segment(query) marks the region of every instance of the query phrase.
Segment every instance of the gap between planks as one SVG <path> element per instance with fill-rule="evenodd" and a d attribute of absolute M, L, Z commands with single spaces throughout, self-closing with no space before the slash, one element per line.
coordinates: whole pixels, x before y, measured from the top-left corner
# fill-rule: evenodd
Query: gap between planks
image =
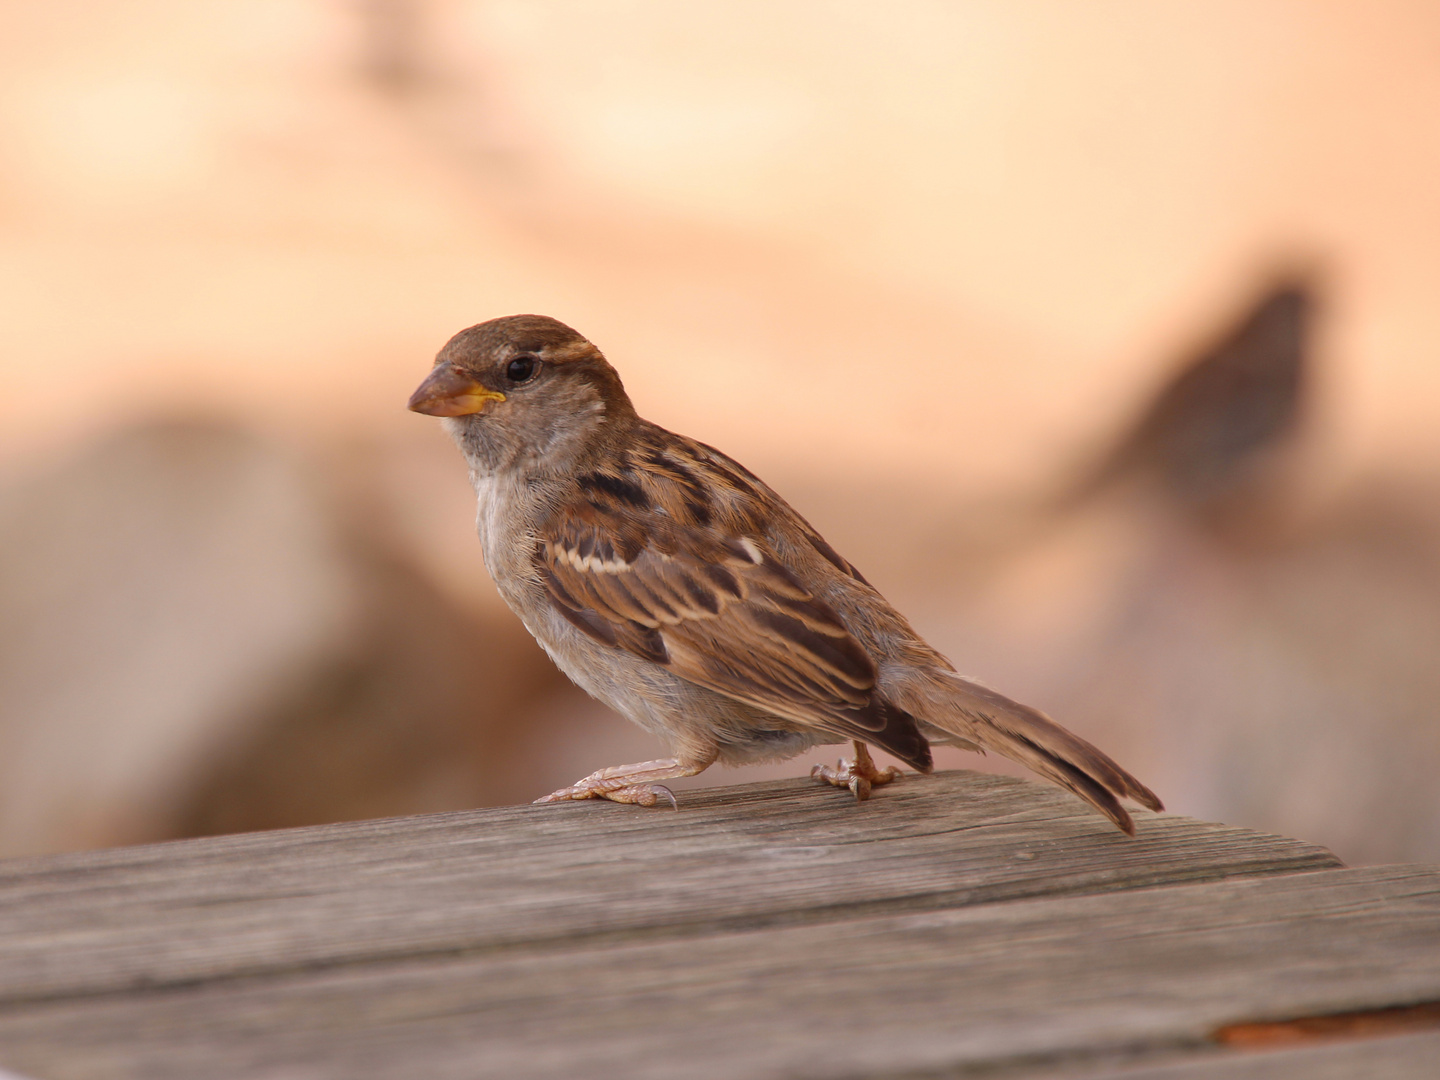
<path fill-rule="evenodd" d="M 1440 867 L 1371 867 L 1061 897 L 655 942 L 635 942 L 553 953 L 391 961 L 351 968 L 0 1009 L 0 1041 L 7 1066 L 51 1080 L 312 1077 L 471 1077 L 482 1060 L 485 1074 L 521 1080 L 579 1073 L 632 1078 L 789 1077 L 793 1080 L 999 1073 L 1042 1077 L 1071 1064 L 1183 1052 L 1217 1065 L 1210 1034 L 1222 1025 L 1440 1000 Z"/>

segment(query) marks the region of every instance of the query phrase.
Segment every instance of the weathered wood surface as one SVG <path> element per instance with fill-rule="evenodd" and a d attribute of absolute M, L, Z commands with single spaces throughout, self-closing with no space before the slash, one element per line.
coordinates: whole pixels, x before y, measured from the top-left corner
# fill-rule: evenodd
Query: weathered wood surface
<path fill-rule="evenodd" d="M 0 1002 L 386 958 L 643 936 L 698 935 L 724 928 L 845 918 L 870 912 L 922 910 L 1037 896 L 1090 892 L 1338 866 L 1335 856 L 1316 846 L 1177 817 L 1141 814 L 1137 839 L 1127 838 L 1077 800 L 1051 788 L 1006 778 L 958 773 L 910 779 L 859 807 L 847 792 L 802 782 L 781 782 L 683 794 L 678 814 L 591 802 L 549 807 L 518 807 L 282 831 L 0 863 Z"/>
<path fill-rule="evenodd" d="M 1216 1048 L 1208 1036 L 1219 1025 L 1440 1000 L 1440 868 L 1343 869 L 1315 846 L 1164 815 L 1142 815 L 1133 841 L 1065 795 L 1021 781 L 959 773 L 901 784 L 856 807 L 847 793 L 793 781 L 682 795 L 679 814 L 597 804 L 479 811 L 0 863 L 0 1065 L 45 1080 L 92 1077 L 472 1077 L 941 1076 L 976 1070 L 1018 1076 L 1109 1075 L 1122 1065 L 1162 1069 L 1281 1068 L 1300 1051 L 1260 1055 Z M 1378 1040 L 1401 1072 L 1419 1038 Z M 1320 1076 L 1321 1065 L 1253 1076 Z"/>

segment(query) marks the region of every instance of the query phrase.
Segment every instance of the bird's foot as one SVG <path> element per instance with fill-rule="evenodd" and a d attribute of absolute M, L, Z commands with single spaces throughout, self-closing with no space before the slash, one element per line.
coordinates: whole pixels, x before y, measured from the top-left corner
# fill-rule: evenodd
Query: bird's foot
<path fill-rule="evenodd" d="M 652 807 L 663 801 L 668 803 L 672 809 L 679 807 L 672 791 L 663 785 L 646 783 L 623 785 L 619 787 L 606 787 L 589 784 L 591 777 L 533 801 L 540 804 L 596 798 L 617 802 Z"/>
<path fill-rule="evenodd" d="M 662 802 L 668 803 L 672 809 L 678 806 L 673 792 L 663 785 L 641 780 L 634 774 L 620 771 L 637 768 L 635 766 L 621 766 L 598 771 L 570 786 L 558 790 L 535 801 L 537 804 L 596 798 L 617 802 L 652 807 Z M 644 765 L 655 765 L 661 763 L 651 762 Z"/>
<path fill-rule="evenodd" d="M 683 763 L 677 759 L 671 758 L 628 765 L 616 766 L 598 770 L 572 785 L 535 800 L 537 804 L 596 798 L 648 807 L 666 803 L 674 810 L 678 806 L 671 789 L 653 781 L 696 775 L 710 764 Z"/>
<path fill-rule="evenodd" d="M 813 767 L 810 774 L 812 778 L 840 787 L 848 788 L 859 802 L 869 798 L 872 787 L 886 784 L 900 779 L 903 774 L 900 769 L 893 767 L 878 769 L 870 757 L 867 745 L 858 741 L 854 743 L 856 754 L 854 761 L 840 759 L 834 769 L 818 764 Z"/>

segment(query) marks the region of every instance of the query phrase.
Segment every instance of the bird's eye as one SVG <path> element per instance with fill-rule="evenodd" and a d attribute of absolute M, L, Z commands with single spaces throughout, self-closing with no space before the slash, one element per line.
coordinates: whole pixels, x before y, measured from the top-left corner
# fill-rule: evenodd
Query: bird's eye
<path fill-rule="evenodd" d="M 506 378 L 513 383 L 521 383 L 531 379 L 539 368 L 539 361 L 535 356 L 523 355 L 510 361 L 506 369 Z"/>

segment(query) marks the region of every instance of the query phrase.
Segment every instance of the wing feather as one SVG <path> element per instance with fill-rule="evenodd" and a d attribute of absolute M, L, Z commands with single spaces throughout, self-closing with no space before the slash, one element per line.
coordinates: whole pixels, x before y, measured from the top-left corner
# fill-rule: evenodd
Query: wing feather
<path fill-rule="evenodd" d="M 761 535 L 718 528 L 714 510 L 684 519 L 678 510 L 697 501 L 695 477 L 705 463 L 693 460 L 616 479 L 596 477 L 587 485 L 585 501 L 553 515 L 538 531 L 535 555 L 539 577 L 558 612 L 592 639 L 666 666 L 678 677 L 799 724 L 873 742 L 928 770 L 929 750 L 912 717 L 879 697 L 875 662 L 832 607 L 806 589 Z M 753 490 L 731 488 L 732 495 L 753 499 Z"/>

